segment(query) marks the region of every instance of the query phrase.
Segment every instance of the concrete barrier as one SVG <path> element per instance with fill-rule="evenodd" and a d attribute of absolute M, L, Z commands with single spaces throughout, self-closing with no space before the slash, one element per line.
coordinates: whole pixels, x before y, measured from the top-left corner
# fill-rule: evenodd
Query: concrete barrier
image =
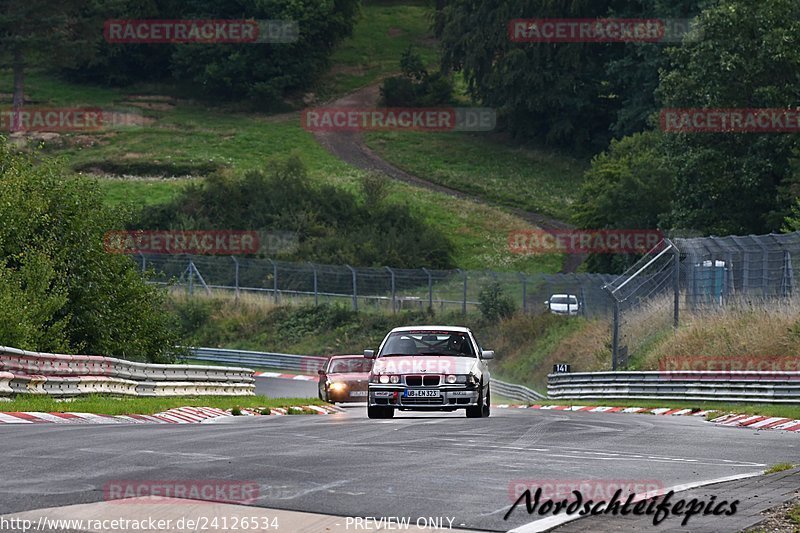
<path fill-rule="evenodd" d="M 254 394 L 255 387 L 254 372 L 249 368 L 191 365 L 149 364 L 99 356 L 72 355 L 41 353 L 0 346 L 0 396 L 10 396 L 18 394 L 34 394 L 66 397 L 93 394 L 106 394 L 124 396 L 184 396 L 207 395 L 242 396 Z"/>

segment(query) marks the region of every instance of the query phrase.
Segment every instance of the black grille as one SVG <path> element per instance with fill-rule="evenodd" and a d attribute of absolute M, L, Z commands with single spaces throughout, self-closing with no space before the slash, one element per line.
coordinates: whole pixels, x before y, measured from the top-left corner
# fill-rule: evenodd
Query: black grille
<path fill-rule="evenodd" d="M 438 386 L 440 383 L 440 376 L 436 375 L 428 375 L 424 376 L 406 376 L 406 384 L 409 386 Z"/>
<path fill-rule="evenodd" d="M 402 405 L 443 405 L 443 397 L 425 398 L 415 398 L 402 398 Z"/>
<path fill-rule="evenodd" d="M 422 376 L 407 376 L 406 379 L 406 384 L 410 386 L 421 386 L 422 384 Z"/>
<path fill-rule="evenodd" d="M 424 376 L 423 379 L 423 385 L 426 386 L 437 386 L 439 385 L 440 377 L 438 376 Z"/>

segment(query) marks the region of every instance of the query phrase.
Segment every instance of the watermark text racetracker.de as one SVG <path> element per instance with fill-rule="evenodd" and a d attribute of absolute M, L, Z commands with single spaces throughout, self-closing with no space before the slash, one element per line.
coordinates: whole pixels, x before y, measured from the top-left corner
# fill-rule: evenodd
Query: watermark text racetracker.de
<path fill-rule="evenodd" d="M 37 520 L 15 517 L 8 518 L 0 516 L 0 531 L 43 532 L 80 531 L 128 532 L 133 531 L 160 532 L 189 531 L 272 531 L 280 529 L 280 523 L 277 517 L 262 515 L 247 516 L 235 515 L 227 516 L 215 514 L 210 516 L 184 516 L 176 519 L 155 517 L 151 516 L 134 518 L 130 517 L 98 518 L 77 519 L 71 518 L 52 518 L 42 515 Z"/>
<path fill-rule="evenodd" d="M 697 36 L 695 25 L 691 19 L 665 19 L 659 18 L 637 19 L 609 18 L 590 19 L 586 18 L 533 18 L 529 19 L 512 19 L 508 25 L 508 33 L 510 41 L 519 43 L 679 43 L 689 35 Z"/>
<path fill-rule="evenodd" d="M 493 130 L 496 126 L 496 111 L 489 108 L 367 108 L 344 107 L 340 108 L 317 108 L 304 110 L 301 114 L 301 124 L 305 130 L 316 132 L 393 131 L 391 130 L 440 132 L 457 131 L 468 131 L 477 132 Z"/>
<path fill-rule="evenodd" d="M 748 380 L 777 381 L 791 380 L 800 382 L 800 360 L 795 356 L 769 355 L 729 356 L 728 357 L 695 355 L 687 356 L 668 356 L 659 360 L 659 373 L 667 379 L 682 380 L 729 380 L 745 372 Z"/>
<path fill-rule="evenodd" d="M 0 129 L 4 131 L 29 132 L 90 132 L 119 127 L 129 127 L 140 126 L 144 121 L 141 111 L 132 109 L 105 109 L 90 107 L 26 107 L 22 109 L 0 108 Z"/>
<path fill-rule="evenodd" d="M 592 230 L 588 229 L 580 230 L 548 230 L 541 229 L 537 230 L 521 230 L 510 232 L 508 240 L 509 251 L 519 254 L 536 254 L 557 253 L 580 254 L 592 253 L 601 254 L 644 254 L 656 248 L 663 240 L 663 233 L 657 230 Z"/>
<path fill-rule="evenodd" d="M 800 109 L 762 108 L 670 108 L 661 110 L 660 117 L 661 130 L 668 133 L 800 133 Z"/>
<path fill-rule="evenodd" d="M 105 21 L 103 33 L 106 41 L 113 44 L 167 44 L 174 43 L 219 44 L 282 43 L 296 42 L 299 37 L 299 27 L 297 21 L 287 20 L 191 19 L 177 20 L 126 19 L 114 19 Z"/>
<path fill-rule="evenodd" d="M 652 522 L 655 527 L 671 516 L 680 519 L 681 526 L 686 526 L 694 515 L 733 516 L 737 511 L 739 501 L 720 500 L 713 494 L 708 500 L 699 498 L 681 499 L 677 498 L 674 491 L 665 492 L 662 483 L 656 480 L 519 480 L 510 482 L 509 492 L 513 503 L 503 518 L 507 521 L 520 505 L 529 515 L 548 516 L 595 516 L 602 515 L 625 516 L 631 515 L 652 517 Z"/>
<path fill-rule="evenodd" d="M 255 231 L 232 231 L 228 230 L 164 231 L 137 230 L 133 231 L 109 231 L 104 236 L 104 246 L 107 253 L 124 254 L 144 253 L 149 254 L 183 254 L 206 255 L 235 255 L 254 254 L 258 252 L 260 247 L 260 240 L 259 233 Z"/>

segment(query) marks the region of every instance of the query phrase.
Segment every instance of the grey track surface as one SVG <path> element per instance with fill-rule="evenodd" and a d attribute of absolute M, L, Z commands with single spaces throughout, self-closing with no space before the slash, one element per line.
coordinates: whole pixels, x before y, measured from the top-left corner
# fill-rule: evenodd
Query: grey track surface
<path fill-rule="evenodd" d="M 181 425 L 82 425 L 74 424 L 0 425 L 0 457 L 4 458 L 0 483 L 0 511 L 7 513 L 102 500 L 104 483 L 117 480 L 188 480 L 221 479 L 260 482 L 259 506 L 350 516 L 455 516 L 454 527 L 504 531 L 532 520 L 520 507 L 504 522 L 503 516 L 512 504 L 509 489 L 511 481 L 573 480 L 577 479 L 656 480 L 666 486 L 762 471 L 765 464 L 798 461 L 800 441 L 797 434 L 721 427 L 693 418 L 508 409 L 495 409 L 489 419 L 466 419 L 461 412 L 441 415 L 400 413 L 394 420 L 368 420 L 363 407 L 355 407 L 340 415 L 236 418 L 225 424 Z M 722 517 L 718 523 L 720 532 L 728 530 Z"/>
<path fill-rule="evenodd" d="M 271 398 L 316 398 L 318 394 L 317 385 L 317 381 L 306 381 L 276 378 L 260 377 L 256 376 L 255 381 L 256 385 L 255 394 L 262 395 Z"/>

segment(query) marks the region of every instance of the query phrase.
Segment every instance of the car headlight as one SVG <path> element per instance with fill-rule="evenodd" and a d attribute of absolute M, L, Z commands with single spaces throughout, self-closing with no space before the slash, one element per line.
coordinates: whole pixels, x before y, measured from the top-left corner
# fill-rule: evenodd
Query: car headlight
<path fill-rule="evenodd" d="M 452 384 L 456 383 L 458 378 L 457 377 L 456 375 L 447 375 L 446 377 L 446 381 L 448 384 Z"/>
<path fill-rule="evenodd" d="M 390 382 L 394 384 L 395 384 L 399 383 L 400 379 L 401 378 L 397 375 L 392 375 L 390 378 Z"/>
<path fill-rule="evenodd" d="M 339 382 L 335 382 L 331 384 L 330 383 L 329 389 L 335 392 L 341 392 L 345 390 L 346 390 L 347 386 L 345 383 Z"/>
<path fill-rule="evenodd" d="M 390 377 L 387 375 L 381 375 L 379 379 L 379 382 L 382 384 L 388 384 L 390 380 Z"/>
<path fill-rule="evenodd" d="M 449 384 L 453 384 L 457 383 L 462 384 L 467 383 L 468 377 L 467 375 L 447 375 L 445 381 Z"/>

